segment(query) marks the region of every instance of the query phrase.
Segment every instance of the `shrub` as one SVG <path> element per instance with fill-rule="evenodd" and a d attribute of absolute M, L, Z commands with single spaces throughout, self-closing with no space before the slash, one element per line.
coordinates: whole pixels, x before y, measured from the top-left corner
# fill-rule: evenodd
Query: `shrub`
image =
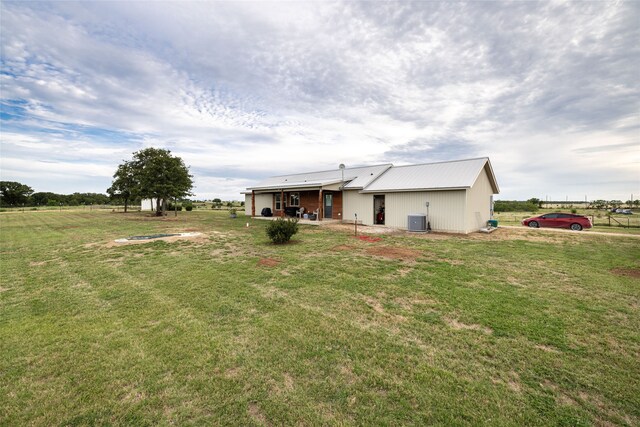
<path fill-rule="evenodd" d="M 498 200 L 494 202 L 494 212 L 512 212 L 516 211 L 529 212 L 536 212 L 538 209 L 538 205 L 534 203 L 527 201 L 526 202 L 520 201 L 507 201 Z"/>
<path fill-rule="evenodd" d="M 297 233 L 298 229 L 298 219 L 289 219 L 285 220 L 281 218 L 278 218 L 268 224 L 266 228 L 266 232 L 270 240 L 274 243 L 279 244 L 288 242 L 293 235 Z"/>
<path fill-rule="evenodd" d="M 185 208 L 186 211 L 192 211 L 193 209 L 193 205 L 187 205 Z"/>

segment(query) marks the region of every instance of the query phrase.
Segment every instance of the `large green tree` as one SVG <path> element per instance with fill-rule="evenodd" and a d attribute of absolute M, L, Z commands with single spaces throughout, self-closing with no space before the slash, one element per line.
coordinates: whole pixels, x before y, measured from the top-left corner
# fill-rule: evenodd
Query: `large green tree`
<path fill-rule="evenodd" d="M 7 205 L 12 206 L 17 206 L 28 203 L 30 195 L 33 193 L 33 188 L 18 182 L 8 181 L 0 181 L 0 205 L 5 206 Z"/>
<path fill-rule="evenodd" d="M 130 201 L 136 197 L 139 190 L 139 183 L 132 162 L 126 160 L 123 164 L 119 165 L 115 174 L 113 175 L 114 179 L 111 186 L 107 190 L 107 192 L 112 199 L 121 199 L 124 203 L 124 212 L 126 213 Z"/>
<path fill-rule="evenodd" d="M 172 155 L 169 150 L 153 148 L 148 148 L 134 153 L 133 158 L 130 164 L 133 170 L 133 174 L 137 182 L 137 194 L 143 198 L 151 198 L 156 200 L 156 211 L 158 215 L 163 215 L 166 208 L 166 201 L 185 197 L 191 195 L 191 190 L 193 186 L 192 176 L 181 158 Z"/>

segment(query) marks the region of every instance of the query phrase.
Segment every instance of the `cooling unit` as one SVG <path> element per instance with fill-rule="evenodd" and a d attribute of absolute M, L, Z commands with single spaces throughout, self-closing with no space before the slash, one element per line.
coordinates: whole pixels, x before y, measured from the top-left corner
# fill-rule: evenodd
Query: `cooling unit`
<path fill-rule="evenodd" d="M 417 232 L 427 232 L 427 215 L 423 214 L 409 214 L 408 217 L 408 231 Z"/>

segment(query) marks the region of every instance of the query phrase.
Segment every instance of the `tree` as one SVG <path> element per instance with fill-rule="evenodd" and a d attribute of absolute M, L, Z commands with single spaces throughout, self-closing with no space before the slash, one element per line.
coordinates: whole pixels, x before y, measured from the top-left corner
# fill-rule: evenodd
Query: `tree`
<path fill-rule="evenodd" d="M 115 174 L 113 175 L 114 179 L 111 186 L 107 190 L 107 192 L 111 198 L 118 198 L 124 200 L 124 211 L 126 214 L 129 201 L 136 197 L 139 185 L 132 162 L 125 161 L 123 164 L 119 165 Z"/>
<path fill-rule="evenodd" d="M 593 201 L 590 203 L 598 209 L 602 209 L 604 208 L 606 209 L 608 207 L 609 203 L 608 201 L 600 199 Z"/>
<path fill-rule="evenodd" d="M 33 188 L 18 182 L 6 181 L 0 181 L 0 205 L 14 205 L 16 206 L 28 203 L 30 195 L 33 193 Z"/>
<path fill-rule="evenodd" d="M 191 195 L 190 191 L 193 187 L 192 176 L 181 158 L 172 156 L 170 150 L 152 148 L 148 148 L 134 153 L 131 163 L 133 174 L 137 182 L 136 186 L 138 195 L 142 197 L 156 199 L 156 209 L 157 215 L 164 215 L 166 208 L 166 201 Z"/>
<path fill-rule="evenodd" d="M 535 198 L 530 198 L 532 199 L 528 199 L 527 202 L 534 204 L 538 206 L 538 208 L 540 208 L 542 207 L 543 201 L 539 199 Z"/>

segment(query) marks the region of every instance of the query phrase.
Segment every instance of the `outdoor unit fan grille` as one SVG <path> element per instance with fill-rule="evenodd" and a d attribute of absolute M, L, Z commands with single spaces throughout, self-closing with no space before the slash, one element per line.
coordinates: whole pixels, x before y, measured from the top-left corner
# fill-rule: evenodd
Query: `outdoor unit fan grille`
<path fill-rule="evenodd" d="M 419 232 L 423 232 L 427 230 L 427 216 L 424 214 L 412 214 L 408 216 L 408 231 Z"/>

